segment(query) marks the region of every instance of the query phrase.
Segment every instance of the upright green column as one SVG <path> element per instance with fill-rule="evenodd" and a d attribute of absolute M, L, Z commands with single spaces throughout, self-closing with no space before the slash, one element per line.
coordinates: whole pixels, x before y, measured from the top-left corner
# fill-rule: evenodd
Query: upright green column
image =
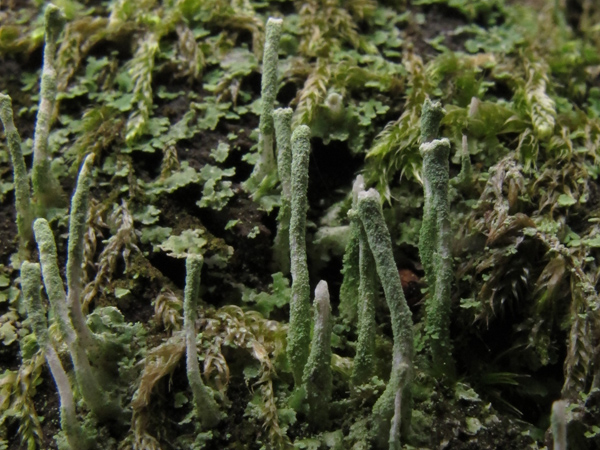
<path fill-rule="evenodd" d="M 308 358 L 310 341 L 310 292 L 306 250 L 306 215 L 308 207 L 307 193 L 308 183 L 308 167 L 310 148 L 310 130 L 308 126 L 302 124 L 292 134 L 292 174 L 291 193 L 290 246 L 292 285 L 292 295 L 290 303 L 290 320 L 287 344 L 287 354 L 290 362 L 296 385 L 300 386 L 302 382 L 303 371 Z"/>
<path fill-rule="evenodd" d="M 21 146 L 21 139 L 18 131 L 15 126 L 13 118 L 12 100 L 9 95 L 0 94 L 0 118 L 3 124 L 7 140 L 8 148 L 13 168 L 13 176 L 15 192 L 15 204 L 17 215 L 17 227 L 18 231 L 21 256 L 24 256 L 26 246 L 30 241 L 32 237 L 32 232 L 31 227 L 32 223 L 31 202 L 30 198 L 31 192 L 29 179 Z"/>
<path fill-rule="evenodd" d="M 221 418 L 218 406 L 210 392 L 203 382 L 200 374 L 197 351 L 195 322 L 196 318 L 196 312 L 200 286 L 201 271 L 203 263 L 203 259 L 201 255 L 187 257 L 186 264 L 186 280 L 184 296 L 184 328 L 186 343 L 186 356 L 187 374 L 194 399 L 196 414 L 203 427 L 209 429 L 217 424 Z"/>
<path fill-rule="evenodd" d="M 44 60 L 41 78 L 40 98 L 34 135 L 34 143 L 32 177 L 34 197 L 38 207 L 44 208 L 56 200 L 59 189 L 58 183 L 54 178 L 51 172 L 51 163 L 48 151 L 48 139 L 53 111 L 55 104 L 57 92 L 57 72 L 55 66 L 55 57 L 59 35 L 65 26 L 65 17 L 61 9 L 50 3 L 45 9 L 45 37 Z"/>
<path fill-rule="evenodd" d="M 331 345 L 332 321 L 329 294 L 327 283 L 321 280 L 315 289 L 313 334 L 309 358 L 304 369 L 303 383 L 309 408 L 309 420 L 312 426 L 323 429 L 327 423 L 332 391 L 332 383 L 331 360 L 332 356 Z"/>
<path fill-rule="evenodd" d="M 408 384 L 411 378 L 413 355 L 414 351 L 413 347 L 412 314 L 405 299 L 398 271 L 394 259 L 390 234 L 385 223 L 380 202 L 380 197 L 376 190 L 371 190 L 359 193 L 358 208 L 360 216 L 376 266 L 377 273 L 381 282 L 390 312 L 394 342 L 392 369 L 388 383 L 384 392 L 373 407 L 373 419 L 372 436 L 378 448 L 392 447 L 389 441 L 390 436 L 391 422 L 395 412 L 396 399 L 399 394 L 402 399 L 402 428 L 407 430 L 410 422 L 410 394 L 408 388 Z M 398 431 L 393 437 L 395 446 L 399 445 L 400 436 Z"/>

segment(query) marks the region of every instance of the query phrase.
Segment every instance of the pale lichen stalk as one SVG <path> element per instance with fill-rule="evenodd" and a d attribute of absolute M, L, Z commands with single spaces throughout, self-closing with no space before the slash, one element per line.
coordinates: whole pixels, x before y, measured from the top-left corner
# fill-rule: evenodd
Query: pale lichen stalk
<path fill-rule="evenodd" d="M 289 232 L 291 213 L 291 169 L 292 163 L 291 140 L 291 122 L 293 111 L 289 108 L 279 108 L 273 113 L 277 148 L 277 165 L 279 177 L 281 184 L 281 204 L 277 220 L 278 224 L 277 233 L 274 242 L 274 259 L 280 271 L 285 274 L 289 274 L 290 268 L 289 239 Z"/>
<path fill-rule="evenodd" d="M 436 234 L 435 221 L 436 223 L 435 210 L 431 207 L 432 199 L 431 183 L 425 179 L 423 180 L 424 194 L 423 219 L 423 224 L 420 231 L 419 248 L 420 258 L 428 280 L 433 277 L 433 256 L 436 240 L 435 238 Z M 444 110 L 439 102 L 432 102 L 427 98 L 422 106 L 421 127 L 421 143 L 427 143 L 437 138 L 439 129 L 440 123 L 444 115 Z M 428 164 L 432 161 L 423 159 L 423 174 L 429 170 Z"/>
<path fill-rule="evenodd" d="M 384 291 L 385 296 L 390 312 L 393 336 L 393 363 L 389 381 L 384 392 L 373 407 L 373 419 L 372 436 L 378 448 L 385 448 L 389 443 L 387 437 L 390 436 L 391 421 L 395 411 L 395 402 L 398 391 L 402 390 L 403 403 L 402 410 L 402 429 L 407 431 L 410 424 L 410 393 L 408 387 L 411 377 L 414 348 L 413 347 L 412 314 L 405 299 L 398 271 L 393 256 L 391 237 L 383 216 L 380 201 L 380 197 L 376 190 L 372 189 L 358 193 L 358 207 L 360 218 L 366 233 L 370 249 L 374 258 L 377 272 Z"/>
<path fill-rule="evenodd" d="M 89 207 L 89 198 L 92 179 L 92 169 L 94 158 L 92 154 L 86 157 L 80 171 L 76 185 L 76 189 L 71 202 L 71 209 L 69 223 L 68 256 L 66 268 L 67 288 L 67 302 L 72 322 L 77 334 L 86 348 L 90 351 L 95 345 L 94 339 L 85 321 L 81 306 L 82 281 L 83 275 L 82 270 L 84 247 L 84 237 L 87 227 L 87 218 Z"/>
<path fill-rule="evenodd" d="M 47 363 L 58 390 L 60 401 L 61 426 L 72 450 L 84 450 L 93 448 L 92 443 L 84 437 L 83 431 L 77 419 L 74 396 L 69 380 L 59 357 L 50 338 L 45 313 L 40 296 L 41 280 L 40 268 L 39 264 L 25 261 L 21 268 L 21 280 L 24 300 L 28 316 L 40 347 L 44 352 Z"/>
<path fill-rule="evenodd" d="M 66 343 L 73 362 L 76 379 L 85 402 L 95 415 L 101 420 L 108 420 L 120 416 L 121 410 L 117 402 L 108 396 L 91 364 L 83 344 L 84 339 L 80 339 L 70 320 L 66 299 L 66 295 L 57 262 L 57 253 L 54 237 L 46 219 L 37 219 L 34 223 L 34 234 L 39 249 L 44 285 L 62 336 Z"/>
<path fill-rule="evenodd" d="M 331 360 L 332 356 L 331 345 L 332 321 L 329 293 L 327 283 L 321 279 L 315 290 L 313 334 L 310 353 L 303 375 L 303 384 L 310 413 L 309 420 L 313 426 L 322 427 L 327 423 L 329 408 L 332 392 L 332 381 Z"/>
<path fill-rule="evenodd" d="M 375 313 L 375 301 L 377 293 L 375 263 L 369 245 L 367 236 L 358 216 L 356 201 L 352 209 L 351 219 L 359 231 L 359 278 L 357 311 L 358 315 L 358 336 L 351 380 L 353 386 L 358 386 L 368 381 L 373 374 L 376 330 Z M 360 174 L 354 183 L 353 192 L 357 201 L 358 192 L 364 191 L 364 179 Z"/>
<path fill-rule="evenodd" d="M 217 404 L 208 388 L 204 384 L 201 377 L 199 368 L 195 325 L 200 285 L 201 273 L 203 262 L 202 256 L 198 255 L 188 256 L 186 263 L 186 282 L 184 296 L 184 328 L 186 343 L 186 355 L 187 375 L 194 398 L 196 414 L 204 428 L 208 429 L 216 425 L 220 420 L 220 413 Z"/>
<path fill-rule="evenodd" d="M 13 172 L 15 195 L 15 203 L 17 215 L 17 226 L 20 244 L 20 250 L 23 255 L 27 244 L 31 239 L 32 235 L 31 226 L 32 217 L 31 210 L 31 191 L 29 179 L 21 146 L 21 139 L 18 131 L 15 126 L 13 118 L 12 100 L 10 96 L 4 94 L 0 94 L 0 118 L 3 124 L 7 140 L 8 148 L 13 168 Z"/>
<path fill-rule="evenodd" d="M 423 156 L 423 174 L 424 182 L 430 192 L 429 212 L 428 217 L 431 221 L 423 221 L 421 237 L 426 236 L 433 241 L 422 244 L 428 248 L 432 247 L 430 274 L 426 274 L 430 290 L 426 305 L 426 312 L 425 329 L 431 352 L 434 373 L 452 378 L 454 374 L 454 366 L 450 336 L 451 285 L 453 278 L 453 266 L 451 246 L 452 237 L 450 219 L 448 193 L 449 181 L 449 160 L 450 144 L 447 139 L 430 141 L 421 145 L 420 150 Z"/>
<path fill-rule="evenodd" d="M 364 179 L 360 174 L 354 182 L 352 193 L 353 198 L 352 207 L 348 214 L 350 221 L 350 236 L 344 252 L 342 269 L 343 281 L 340 290 L 340 303 L 339 307 L 340 313 L 343 319 L 350 323 L 356 322 L 358 312 L 360 272 L 359 267 L 360 249 L 359 244 L 360 240 L 361 228 L 360 220 L 357 213 L 357 203 L 358 193 L 364 189 Z"/>
<path fill-rule="evenodd" d="M 287 352 L 296 385 L 301 386 L 303 371 L 308 358 L 310 340 L 310 292 L 306 248 L 306 215 L 308 207 L 307 195 L 308 181 L 308 167 L 310 148 L 310 128 L 303 124 L 293 131 L 292 140 L 292 165 L 290 239 L 291 271 L 292 279 L 292 295 L 290 303 L 290 326 L 288 334 Z"/>
<path fill-rule="evenodd" d="M 281 37 L 283 20 L 270 17 L 267 22 L 263 57 L 261 87 L 261 111 L 259 125 L 259 160 L 256 165 L 250 180 L 248 188 L 252 190 L 258 188 L 265 178 L 275 171 L 274 136 L 273 106 L 276 98 L 277 90 L 277 77 L 279 42 Z"/>
<path fill-rule="evenodd" d="M 553 446 L 553 450 L 567 450 L 567 425 L 566 414 L 567 402 L 563 400 L 559 400 L 552 403 L 551 422 L 552 435 L 554 444 Z"/>
<path fill-rule="evenodd" d="M 48 139 L 57 92 L 57 73 L 55 65 L 55 57 L 58 39 L 65 25 L 65 17 L 61 9 L 50 3 L 45 9 L 45 37 L 44 60 L 41 78 L 40 99 L 34 135 L 34 142 L 32 176 L 33 191 L 35 200 L 38 206 L 44 208 L 53 200 L 59 188 L 57 183 L 52 174 L 50 157 L 48 153 Z"/>

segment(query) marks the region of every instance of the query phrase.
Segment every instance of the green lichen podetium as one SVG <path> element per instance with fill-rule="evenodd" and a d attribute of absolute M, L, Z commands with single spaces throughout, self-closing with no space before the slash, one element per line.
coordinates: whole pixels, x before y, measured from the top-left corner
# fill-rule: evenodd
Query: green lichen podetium
<path fill-rule="evenodd" d="M 567 428 L 566 411 L 568 404 L 566 400 L 559 400 L 552 403 L 551 426 L 553 441 L 553 450 L 567 450 Z"/>
<path fill-rule="evenodd" d="M 450 340 L 451 285 L 453 278 L 451 243 L 452 237 L 450 221 L 448 193 L 449 179 L 449 160 L 450 144 L 447 138 L 424 143 L 420 147 L 420 151 L 423 156 L 423 178 L 425 187 L 430 193 L 430 200 L 427 205 L 430 209 L 422 224 L 421 240 L 425 237 L 431 241 L 420 241 L 420 251 L 424 246 L 427 251 L 432 251 L 431 258 L 432 267 L 426 268 L 426 276 L 430 290 L 426 303 L 425 331 L 430 349 L 433 364 L 432 368 L 435 375 L 442 375 L 452 378 L 454 374 L 454 363 L 452 357 L 452 348 Z"/>
<path fill-rule="evenodd" d="M 69 350 L 75 372 L 75 376 L 81 393 L 86 404 L 99 420 L 113 420 L 121 415 L 121 410 L 117 402 L 109 398 L 105 386 L 101 386 L 95 369 L 91 364 L 82 341 L 77 334 L 69 317 L 69 312 L 66 301 L 66 296 L 57 261 L 57 254 L 55 240 L 48 223 L 45 219 L 37 219 L 34 223 L 34 234 L 39 251 L 44 284 L 49 301 L 54 311 L 54 316 L 58 323 L 58 327 Z"/>
<path fill-rule="evenodd" d="M 279 108 L 273 113 L 277 148 L 277 165 L 279 177 L 281 184 L 281 204 L 277 220 L 278 225 L 277 232 L 274 242 L 274 259 L 279 271 L 285 274 L 289 274 L 290 268 L 289 239 L 289 232 L 291 212 L 291 167 L 292 163 L 291 140 L 291 123 L 293 112 L 291 108 Z"/>
<path fill-rule="evenodd" d="M 360 248 L 359 248 L 361 224 L 357 212 L 357 204 L 358 192 L 364 189 L 364 179 L 360 174 L 355 181 L 352 192 L 353 197 L 352 208 L 348 213 L 350 220 L 350 236 L 344 252 L 342 272 L 343 276 L 343 281 L 340 290 L 340 300 L 339 309 L 341 317 L 349 323 L 355 323 L 358 312 L 358 295 L 360 278 L 359 263 L 359 258 Z"/>
<path fill-rule="evenodd" d="M 303 373 L 308 357 L 310 341 L 310 292 L 306 248 L 306 215 L 308 207 L 307 193 L 308 183 L 308 167 L 310 148 L 310 128 L 304 124 L 294 130 L 292 137 L 292 172 L 291 195 L 290 246 L 292 285 L 292 292 L 290 304 L 290 317 L 287 344 L 287 353 L 296 385 L 301 386 Z"/>
<path fill-rule="evenodd" d="M 274 144 L 274 132 L 273 107 L 276 98 L 277 90 L 277 79 L 278 57 L 279 44 L 282 31 L 282 19 L 273 18 L 269 18 L 267 22 L 262 70 L 261 89 L 261 112 L 259 124 L 259 159 L 247 184 L 247 187 L 253 194 L 267 177 L 274 174 L 276 169 L 275 165 Z"/>
<path fill-rule="evenodd" d="M 33 157 L 32 176 L 33 192 L 37 207 L 43 210 L 52 203 L 61 198 L 58 194 L 60 188 L 58 182 L 54 178 L 51 171 L 51 163 L 48 151 L 48 137 L 57 94 L 57 73 L 55 65 L 55 57 L 58 39 L 65 25 L 65 17 L 61 9 L 50 3 L 45 9 L 45 36 L 44 59 L 41 78 L 40 99 L 34 134 Z"/>
<path fill-rule="evenodd" d="M 435 225 L 435 212 L 431 206 L 432 198 L 431 185 L 424 180 L 424 195 L 423 224 L 420 231 L 419 250 L 421 261 L 424 268 L 426 277 L 432 276 L 433 270 L 433 256 L 435 245 L 435 236 L 436 232 Z M 421 127 L 421 142 L 426 143 L 437 138 L 441 121 L 444 116 L 444 110 L 439 102 L 432 102 L 427 98 L 422 106 Z M 423 173 L 427 170 L 428 161 L 423 160 Z"/>
<path fill-rule="evenodd" d="M 385 296 L 390 312 L 393 336 L 393 363 L 389 381 L 384 392 L 373 407 L 372 424 L 372 436 L 378 449 L 393 445 L 389 441 L 391 422 L 395 412 L 396 399 L 398 394 L 405 399 L 402 403 L 402 430 L 408 430 L 410 423 L 410 396 L 408 387 L 411 377 L 414 348 L 413 347 L 412 314 L 407 304 L 402 288 L 400 278 L 393 255 L 391 238 L 384 219 L 378 192 L 374 189 L 358 193 L 358 209 L 361 221 L 365 230 L 370 249 L 374 259 L 378 276 L 383 287 Z M 399 440 L 399 431 L 395 436 L 395 441 Z M 393 443 L 397 448 L 398 442 Z"/>
<path fill-rule="evenodd" d="M 321 279 L 315 290 L 313 334 L 310 353 L 303 375 L 303 384 L 309 409 L 309 421 L 314 427 L 323 428 L 328 422 L 329 405 L 332 393 L 332 383 L 331 360 L 332 356 L 331 345 L 332 321 L 329 293 L 327 283 Z"/>
<path fill-rule="evenodd" d="M 184 329 L 186 341 L 186 362 L 188 379 L 194 398 L 196 414 L 199 419 L 202 426 L 207 429 L 214 427 L 220 420 L 221 416 L 216 402 L 208 389 L 203 382 L 200 373 L 198 360 L 195 325 L 200 285 L 201 271 L 203 264 L 203 257 L 200 255 L 187 256 L 186 263 L 186 281 L 184 295 Z"/>
<path fill-rule="evenodd" d="M 92 441 L 84 436 L 83 430 L 78 422 L 73 391 L 61 361 L 50 339 L 48 329 L 45 312 L 40 296 L 41 276 L 39 264 L 25 261 L 21 267 L 21 282 L 24 301 L 28 317 L 40 348 L 44 350 L 45 358 L 59 393 L 61 426 L 71 450 L 87 450 L 95 447 Z"/>
<path fill-rule="evenodd" d="M 358 228 L 359 236 L 359 259 L 358 263 L 359 271 L 358 301 L 356 306 L 358 317 L 358 336 L 351 380 L 353 386 L 359 386 L 368 381 L 373 374 L 376 330 L 375 313 L 375 304 L 377 284 L 375 265 L 366 234 L 356 210 L 358 193 L 364 190 L 364 178 L 359 174 L 354 184 L 353 193 L 357 198 L 352 210 L 351 218 Z"/>
<path fill-rule="evenodd" d="M 18 131 L 15 126 L 13 118 L 12 100 L 10 96 L 4 94 L 0 94 L 0 118 L 2 121 L 7 139 L 8 148 L 13 168 L 13 173 L 15 193 L 15 203 L 17 215 L 17 226 L 20 244 L 19 249 L 23 257 L 27 244 L 32 239 L 31 223 L 32 219 L 31 210 L 31 190 L 27 171 L 21 147 L 21 139 Z"/>
<path fill-rule="evenodd" d="M 68 256 L 66 267 L 67 289 L 67 304 L 70 312 L 70 316 L 77 335 L 89 352 L 95 351 L 96 344 L 92 334 L 87 325 L 81 307 L 82 277 L 82 269 L 84 250 L 84 236 L 87 229 L 87 219 L 89 207 L 89 198 L 92 179 L 92 168 L 94 159 L 94 155 L 88 155 L 85 159 L 78 176 L 75 192 L 72 198 L 69 222 Z"/>

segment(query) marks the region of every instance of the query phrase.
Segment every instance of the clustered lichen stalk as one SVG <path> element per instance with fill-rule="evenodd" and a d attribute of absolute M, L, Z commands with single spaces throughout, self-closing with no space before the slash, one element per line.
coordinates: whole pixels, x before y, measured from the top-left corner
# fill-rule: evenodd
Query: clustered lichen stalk
<path fill-rule="evenodd" d="M 423 218 L 423 224 L 420 231 L 419 248 L 421 262 L 424 268 L 426 277 L 433 277 L 433 255 L 435 248 L 435 212 L 431 205 L 432 201 L 432 195 L 431 184 L 426 180 L 424 180 L 424 195 Z M 427 143 L 438 137 L 440 123 L 444 115 L 444 110 L 439 102 L 434 103 L 426 99 L 422 108 L 421 125 L 421 140 L 422 144 Z M 423 160 L 423 174 L 428 171 L 427 165 L 431 160 Z"/>
<path fill-rule="evenodd" d="M 82 278 L 82 268 L 84 253 L 84 236 L 86 230 L 90 191 L 92 179 L 92 169 L 95 155 L 90 154 L 85 159 L 79 174 L 75 192 L 72 198 L 69 222 L 69 233 L 66 270 L 67 286 L 67 303 L 73 325 L 79 338 L 84 346 L 90 351 L 96 347 L 96 343 L 85 321 L 81 306 Z"/>
<path fill-rule="evenodd" d="M 261 87 L 261 111 L 259 125 L 259 159 L 249 181 L 249 188 L 252 189 L 258 188 L 265 178 L 276 170 L 275 164 L 274 145 L 274 135 L 273 106 L 276 98 L 277 90 L 277 78 L 278 56 L 279 44 L 282 31 L 282 19 L 274 18 L 270 17 L 267 22 L 262 70 Z"/>
<path fill-rule="evenodd" d="M 291 123 L 293 112 L 291 108 L 279 108 L 273 113 L 277 148 L 277 163 L 278 173 L 281 184 L 281 203 L 277 220 L 278 223 L 277 232 L 274 242 L 274 259 L 279 271 L 285 274 L 289 274 L 290 268 L 290 261 L 289 232 L 291 212 L 291 169 L 292 163 L 291 140 Z"/>
<path fill-rule="evenodd" d="M 419 148 L 424 157 L 424 177 L 425 183 L 431 185 L 432 199 L 430 206 L 434 211 L 435 221 L 431 224 L 425 224 L 421 226 L 435 226 L 435 249 L 433 255 L 433 274 L 428 280 L 431 291 L 426 306 L 426 314 L 425 327 L 431 351 L 434 373 L 451 377 L 454 373 L 454 366 L 450 339 L 451 285 L 453 278 L 451 243 L 452 238 L 450 225 L 448 193 L 449 177 L 449 160 L 450 144 L 447 139 L 430 141 Z"/>
<path fill-rule="evenodd" d="M 339 308 L 340 314 L 348 323 L 355 323 L 358 314 L 360 271 L 359 267 L 361 226 L 357 211 L 357 206 L 358 192 L 364 189 L 364 180 L 360 186 L 358 177 L 354 184 L 352 194 L 353 198 L 351 211 L 349 211 L 350 225 L 350 236 L 344 252 L 342 269 L 343 279 L 339 294 L 340 300 Z M 359 176 L 361 180 L 363 176 Z"/>
<path fill-rule="evenodd" d="M 394 259 L 390 234 L 385 223 L 380 202 L 380 197 L 376 190 L 372 189 L 358 193 L 358 210 L 375 264 L 377 273 L 383 289 L 390 312 L 394 342 L 393 347 L 393 362 L 389 381 L 384 392 L 373 407 L 373 417 L 372 436 L 377 448 L 400 448 L 400 425 L 403 431 L 408 429 L 410 421 L 410 395 L 408 387 L 411 378 L 413 355 L 412 315 L 404 296 L 398 271 Z M 403 411 L 396 411 L 396 405 L 400 405 Z M 397 426 L 391 429 L 393 417 Z"/>
<path fill-rule="evenodd" d="M 8 144 L 8 148 L 13 169 L 13 173 L 15 194 L 15 201 L 17 216 L 17 226 L 19 238 L 19 249 L 23 258 L 27 244 L 31 239 L 32 235 L 31 226 L 32 219 L 30 198 L 31 192 L 30 184 L 26 167 L 21 147 L 21 139 L 18 131 L 15 126 L 13 118 L 12 100 L 10 96 L 4 94 L 0 94 L 0 118 L 3 124 Z"/>
<path fill-rule="evenodd" d="M 308 207 L 307 197 L 308 179 L 308 167 L 310 148 L 310 130 L 308 126 L 302 125 L 294 130 L 291 141 L 292 145 L 291 217 L 290 222 L 290 247 L 292 286 L 290 306 L 290 324 L 287 342 L 287 352 L 296 385 L 300 386 L 302 382 L 303 371 L 307 361 L 310 342 L 310 292 L 306 248 L 306 215 Z"/>
<path fill-rule="evenodd" d="M 425 330 L 431 354 L 434 374 L 452 378 L 454 374 L 454 366 L 449 328 L 450 324 L 451 288 L 453 277 L 451 246 L 452 237 L 450 223 L 448 192 L 449 184 L 449 158 L 450 144 L 447 139 L 438 140 L 434 139 L 438 132 L 440 122 L 443 117 L 443 109 L 439 103 L 432 103 L 427 99 L 423 107 L 422 125 L 422 144 L 419 149 L 423 157 L 423 176 L 425 199 L 422 225 L 420 234 L 419 249 L 429 289 L 426 305 Z"/>
<path fill-rule="evenodd" d="M 461 170 L 456 179 L 456 183 L 466 189 L 467 188 L 471 187 L 473 180 L 473 172 L 470 157 L 468 136 L 466 132 L 462 136 L 461 161 Z M 479 108 L 480 102 L 476 97 L 472 97 L 469 108 L 468 115 L 467 115 L 469 122 L 476 115 Z"/>
<path fill-rule="evenodd" d="M 315 290 L 313 336 L 308 360 L 304 369 L 303 384 L 309 409 L 309 422 L 316 427 L 323 428 L 328 421 L 329 405 L 332 393 L 332 383 L 331 360 L 332 356 L 331 345 L 332 321 L 329 293 L 327 283 L 321 279 Z"/>
<path fill-rule="evenodd" d="M 79 298 L 74 298 L 71 304 L 67 304 L 67 298 L 57 261 L 57 252 L 54 237 L 46 219 L 37 219 L 33 225 L 35 239 L 38 245 L 44 285 L 62 336 L 69 350 L 74 366 L 76 379 L 85 402 L 92 412 L 101 420 L 116 419 L 122 412 L 117 399 L 111 398 L 110 393 L 111 389 L 107 381 L 100 374 L 102 363 L 100 359 L 99 344 L 85 322 L 81 309 Z M 89 193 L 92 159 L 88 156 L 79 174 L 70 221 L 86 223 L 87 210 L 82 215 L 79 208 L 87 204 Z M 78 231 L 82 223 L 70 223 L 69 241 L 73 241 L 73 248 L 70 248 L 69 257 L 81 262 L 83 247 L 76 244 Z M 73 261 L 67 261 L 68 268 Z M 74 272 L 71 268 L 71 278 Z"/>
<path fill-rule="evenodd" d="M 21 280 L 23 295 L 28 317 L 39 346 L 44 352 L 45 358 L 58 390 L 60 401 L 60 407 L 61 427 L 65 434 L 69 445 L 72 450 L 85 450 L 95 447 L 85 436 L 77 418 L 74 396 L 69 380 L 60 359 L 50 338 L 44 308 L 40 297 L 41 277 L 39 264 L 25 261 L 21 267 Z"/>
<path fill-rule="evenodd" d="M 69 318 L 69 314 L 66 302 L 66 296 L 58 268 L 56 247 L 50 227 L 45 219 L 37 219 L 34 224 L 34 232 L 40 255 L 44 284 L 48 298 L 52 307 L 62 335 L 69 350 L 72 359 L 77 381 L 84 400 L 92 412 L 101 420 L 114 418 L 115 408 L 99 384 L 99 380 L 91 364 L 81 340 L 77 335 Z"/>
<path fill-rule="evenodd" d="M 201 271 L 203 263 L 203 257 L 200 255 L 187 256 L 186 263 L 186 281 L 184 295 L 184 328 L 186 343 L 186 356 L 187 374 L 194 399 L 196 413 L 203 427 L 208 429 L 216 425 L 220 420 L 221 416 L 216 402 L 208 389 L 204 384 L 201 377 L 198 360 L 195 323 L 196 321 L 196 313 L 200 287 Z"/>
<path fill-rule="evenodd" d="M 566 414 L 567 402 L 563 400 L 559 400 L 554 402 L 553 401 L 551 416 L 551 425 L 553 441 L 553 450 L 567 450 L 567 427 Z"/>
<path fill-rule="evenodd" d="M 55 201 L 59 183 L 53 178 L 50 166 L 51 162 L 48 152 L 48 138 L 57 92 L 57 72 L 55 66 L 55 57 L 58 39 L 65 25 L 65 17 L 61 9 L 50 3 L 45 9 L 45 38 L 44 59 L 41 79 L 40 98 L 34 135 L 32 175 L 33 192 L 37 208 L 45 208 L 50 202 Z"/>
<path fill-rule="evenodd" d="M 353 386 L 358 386 L 368 381 L 373 374 L 374 368 L 374 359 L 376 328 L 375 316 L 376 282 L 375 262 L 370 249 L 367 236 L 358 216 L 358 193 L 364 190 L 364 178 L 359 174 L 353 186 L 353 207 L 350 211 L 351 220 L 358 229 L 359 233 L 359 279 L 357 311 L 358 315 L 358 336 L 351 380 Z"/>

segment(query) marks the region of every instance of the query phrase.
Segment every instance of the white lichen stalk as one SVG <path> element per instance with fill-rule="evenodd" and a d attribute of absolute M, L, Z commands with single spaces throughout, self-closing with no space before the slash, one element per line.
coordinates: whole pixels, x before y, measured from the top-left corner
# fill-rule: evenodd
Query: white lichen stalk
<path fill-rule="evenodd" d="M 553 446 L 553 450 L 567 450 L 567 428 L 566 409 L 568 404 L 564 399 L 553 402 L 551 416 L 551 426 L 554 445 Z"/>
<path fill-rule="evenodd" d="M 34 135 L 32 179 L 34 197 L 37 205 L 43 209 L 51 202 L 55 200 L 59 187 L 51 172 L 51 162 L 48 150 L 48 139 L 52 117 L 56 100 L 57 88 L 57 73 L 55 65 L 55 56 L 57 48 L 58 39 L 65 25 L 65 17 L 61 9 L 50 3 L 45 9 L 45 37 L 44 58 L 40 89 L 40 98 Z"/>
<path fill-rule="evenodd" d="M 354 204 L 350 214 L 353 226 L 357 227 L 358 235 L 358 274 L 359 282 L 356 308 L 358 317 L 358 336 L 351 380 L 353 386 L 357 387 L 369 380 L 373 373 L 375 360 L 375 340 L 376 336 L 375 305 L 377 286 L 375 265 L 366 234 L 358 214 L 358 194 L 363 191 L 365 186 L 363 177 L 359 175 L 354 183 L 353 190 Z"/>
<path fill-rule="evenodd" d="M 246 186 L 253 195 L 267 177 L 271 174 L 275 175 L 276 169 L 274 147 L 275 136 L 274 131 L 273 107 L 277 92 L 277 77 L 279 44 L 282 31 L 283 20 L 270 17 L 267 22 L 263 57 L 261 87 L 261 112 L 259 124 L 259 159 Z"/>
<path fill-rule="evenodd" d="M 291 108 L 280 108 L 274 111 L 274 122 L 277 145 L 277 166 L 279 177 L 281 184 L 281 203 L 277 221 L 278 222 L 277 233 L 274 242 L 274 259 L 278 270 L 285 274 L 290 274 L 289 232 L 291 215 L 291 172 L 292 162 L 291 139 L 291 123 L 293 112 Z"/>
<path fill-rule="evenodd" d="M 75 330 L 85 347 L 91 350 L 96 344 L 92 334 L 86 324 L 81 305 L 82 281 L 83 274 L 82 269 L 84 250 L 84 236 L 86 232 L 90 190 L 92 181 L 92 171 L 94 156 L 89 154 L 85 159 L 79 174 L 75 192 L 72 199 L 69 223 L 68 256 L 66 269 L 67 287 L 67 303 Z"/>
<path fill-rule="evenodd" d="M 304 369 L 303 384 L 309 409 L 309 420 L 314 427 L 323 428 L 326 424 L 328 419 L 329 405 L 332 393 L 332 383 L 331 360 L 332 356 L 331 345 L 332 321 L 329 291 L 327 283 L 321 279 L 315 290 L 313 334 L 309 358 Z"/>
<path fill-rule="evenodd" d="M 196 413 L 202 426 L 207 430 L 217 425 L 221 418 L 218 406 L 211 393 L 202 380 L 199 367 L 196 339 L 197 334 L 195 329 L 196 313 L 200 287 L 201 271 L 203 264 L 203 259 L 201 255 L 192 255 L 187 257 L 186 262 L 186 281 L 184 295 L 184 329 L 186 344 L 186 363 L 188 380 L 190 384 L 194 400 Z"/>
<path fill-rule="evenodd" d="M 308 207 L 307 193 L 308 185 L 308 168 L 310 148 L 310 127 L 301 124 L 292 134 L 292 167 L 290 237 L 290 244 L 292 287 L 292 292 L 290 304 L 290 324 L 287 342 L 287 352 L 296 385 L 299 386 L 302 382 L 303 371 L 308 358 L 310 342 L 310 291 L 306 249 L 306 215 Z"/>
<path fill-rule="evenodd" d="M 393 447 L 389 442 L 390 431 L 393 417 L 396 411 L 396 399 L 399 391 L 402 391 L 402 418 L 401 422 L 403 430 L 408 430 L 410 414 L 409 390 L 408 386 L 411 379 L 414 349 L 412 314 L 405 299 L 397 267 L 394 260 L 390 233 L 386 226 L 381 207 L 379 194 L 376 190 L 371 189 L 358 194 L 358 209 L 361 221 L 366 233 L 370 249 L 374 259 L 378 276 L 383 288 L 385 296 L 390 312 L 393 336 L 393 358 L 392 369 L 388 383 L 384 392 L 373 407 L 373 415 L 372 435 L 377 448 Z M 400 433 L 396 433 L 394 445 L 399 445 Z M 400 417 L 395 420 L 400 421 Z"/>
<path fill-rule="evenodd" d="M 0 94 L 0 118 L 3 124 L 7 140 L 8 148 L 13 169 L 13 174 L 15 190 L 15 203 L 17 215 L 17 225 L 21 255 L 24 256 L 26 247 L 32 236 L 31 225 L 32 218 L 31 209 L 31 189 L 26 166 L 21 147 L 21 139 L 18 131 L 15 126 L 13 118 L 12 100 L 10 96 L 4 94 Z"/>
<path fill-rule="evenodd" d="M 85 403 L 100 420 L 114 419 L 119 416 L 121 411 L 117 403 L 110 399 L 102 387 L 95 371 L 91 364 L 85 348 L 70 320 L 66 299 L 66 295 L 57 262 L 57 253 L 54 237 L 48 223 L 45 219 L 37 219 L 34 224 L 34 234 L 39 250 L 44 284 L 49 301 L 54 311 L 54 316 L 58 323 L 59 329 L 70 353 L 75 371 L 75 376 Z"/>
<path fill-rule="evenodd" d="M 60 404 L 61 427 L 72 450 L 86 450 L 94 447 L 91 441 L 86 439 L 77 418 L 74 396 L 69 380 L 59 357 L 49 336 L 48 327 L 44 310 L 40 296 L 41 281 L 40 264 L 27 262 L 22 263 L 21 272 L 21 280 L 24 299 L 28 317 L 40 348 L 44 351 L 45 357 L 59 394 Z"/>

